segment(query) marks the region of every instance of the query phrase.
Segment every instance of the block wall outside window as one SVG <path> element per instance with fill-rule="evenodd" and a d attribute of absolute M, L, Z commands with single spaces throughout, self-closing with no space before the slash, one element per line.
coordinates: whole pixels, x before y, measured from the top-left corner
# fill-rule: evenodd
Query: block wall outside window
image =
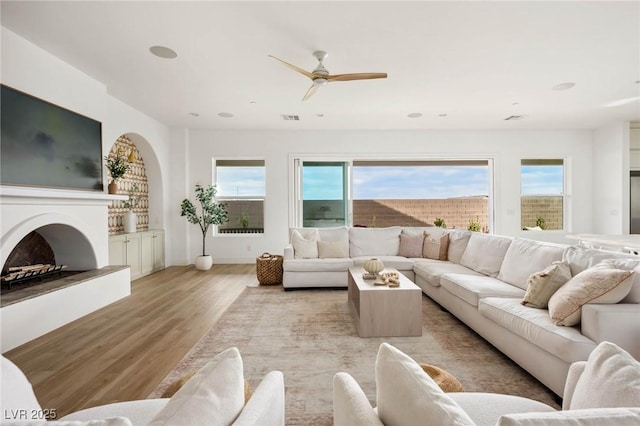
<path fill-rule="evenodd" d="M 564 212 L 564 159 L 522 159 L 521 164 L 521 226 L 523 230 L 539 227 L 544 230 L 563 230 L 565 225 L 563 220 Z"/>

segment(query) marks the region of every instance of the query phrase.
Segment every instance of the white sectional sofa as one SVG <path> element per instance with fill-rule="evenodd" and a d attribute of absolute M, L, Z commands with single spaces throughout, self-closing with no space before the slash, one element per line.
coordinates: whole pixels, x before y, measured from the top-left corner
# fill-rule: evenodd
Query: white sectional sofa
<path fill-rule="evenodd" d="M 411 279 L 430 297 L 529 372 L 558 395 L 562 395 L 569 367 L 572 363 L 585 360 L 600 341 L 611 341 L 640 359 L 640 257 L 620 253 L 540 242 L 532 240 L 436 228 L 351 228 L 343 227 L 326 229 L 291 229 L 292 242 L 311 245 L 315 237 L 318 246 L 334 245 L 342 247 L 342 253 L 319 250 L 316 258 L 300 258 L 292 244 L 284 248 L 284 289 L 312 287 L 347 287 L 347 268 L 363 264 L 371 256 L 382 259 L 386 266 L 395 268 Z M 572 277 L 606 259 L 618 259 L 621 268 L 633 270 L 631 290 L 619 303 L 586 304 L 580 308 L 582 320 L 575 326 L 557 326 L 546 310 L 521 305 L 529 276 L 544 270 L 556 261 L 568 262 Z M 446 231 L 449 240 L 446 260 L 399 256 L 401 233 L 416 235 L 426 232 L 436 238 Z M 326 257 L 341 254 L 345 256 Z"/>

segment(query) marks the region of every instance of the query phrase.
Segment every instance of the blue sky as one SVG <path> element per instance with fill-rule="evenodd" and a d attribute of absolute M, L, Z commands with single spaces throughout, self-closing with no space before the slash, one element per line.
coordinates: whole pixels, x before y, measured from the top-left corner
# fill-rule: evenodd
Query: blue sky
<path fill-rule="evenodd" d="M 521 166 L 521 189 L 522 195 L 559 195 L 563 193 L 563 166 L 558 165 L 552 166 Z"/>
<path fill-rule="evenodd" d="M 433 199 L 485 195 L 489 193 L 488 166 L 371 166 L 371 167 L 353 167 L 353 199 Z M 263 167 L 217 167 L 217 180 L 218 194 L 224 196 L 265 196 L 265 176 Z M 303 200 L 331 200 L 342 199 L 342 167 L 315 166 L 303 168 Z M 522 195 L 561 195 L 563 185 L 562 166 L 522 166 L 521 173 Z"/>

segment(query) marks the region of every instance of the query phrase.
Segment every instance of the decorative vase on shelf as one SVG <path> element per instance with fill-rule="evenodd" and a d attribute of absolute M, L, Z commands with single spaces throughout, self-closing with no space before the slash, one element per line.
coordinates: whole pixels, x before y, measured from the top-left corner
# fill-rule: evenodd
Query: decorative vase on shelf
<path fill-rule="evenodd" d="M 384 264 L 380 259 L 376 258 L 372 258 L 364 262 L 363 268 L 370 274 L 377 274 L 383 270 L 384 268 Z"/>
<path fill-rule="evenodd" d="M 124 232 L 127 233 L 135 233 L 137 230 L 137 214 L 130 210 L 125 213 L 125 214 L 123 218 Z"/>
<path fill-rule="evenodd" d="M 114 180 L 112 180 L 108 185 L 108 194 L 117 194 L 118 190 L 118 186 L 116 181 Z"/>

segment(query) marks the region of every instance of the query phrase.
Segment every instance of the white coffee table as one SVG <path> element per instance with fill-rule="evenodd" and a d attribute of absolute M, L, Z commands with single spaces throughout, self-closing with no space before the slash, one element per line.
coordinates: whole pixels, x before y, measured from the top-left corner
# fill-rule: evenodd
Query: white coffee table
<path fill-rule="evenodd" d="M 374 285 L 374 280 L 363 280 L 364 270 L 361 266 L 348 269 L 348 302 L 355 320 L 359 337 L 397 337 L 422 336 L 422 292 L 420 288 L 402 274 L 399 274 L 400 282 L 399 287 L 389 287 L 385 285 Z M 385 268 L 384 272 L 395 271 L 395 269 Z"/>

